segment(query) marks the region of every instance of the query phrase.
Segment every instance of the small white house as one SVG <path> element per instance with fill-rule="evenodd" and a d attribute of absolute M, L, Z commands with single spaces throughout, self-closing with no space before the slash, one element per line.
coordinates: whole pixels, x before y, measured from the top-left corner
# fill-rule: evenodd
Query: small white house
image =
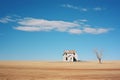
<path fill-rule="evenodd" d="M 78 57 L 76 51 L 74 50 L 65 50 L 63 54 L 63 61 L 74 62 L 78 61 Z"/>

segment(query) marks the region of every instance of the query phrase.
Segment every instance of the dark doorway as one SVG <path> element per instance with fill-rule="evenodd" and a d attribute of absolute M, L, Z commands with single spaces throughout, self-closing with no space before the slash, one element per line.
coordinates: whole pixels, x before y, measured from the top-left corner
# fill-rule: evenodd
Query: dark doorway
<path fill-rule="evenodd" d="M 74 56 L 73 58 L 73 62 L 76 62 L 77 60 Z"/>
<path fill-rule="evenodd" d="M 66 56 L 66 62 L 68 60 Z"/>

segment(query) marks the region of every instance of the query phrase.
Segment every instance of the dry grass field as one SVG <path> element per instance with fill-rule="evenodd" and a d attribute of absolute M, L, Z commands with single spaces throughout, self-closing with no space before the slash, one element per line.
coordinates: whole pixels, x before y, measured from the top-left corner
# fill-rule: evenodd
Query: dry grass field
<path fill-rule="evenodd" d="M 120 61 L 106 61 L 102 64 L 100 64 L 97 62 L 92 61 L 90 62 L 58 62 L 48 62 L 30 61 L 0 61 L 0 80 L 120 80 Z"/>

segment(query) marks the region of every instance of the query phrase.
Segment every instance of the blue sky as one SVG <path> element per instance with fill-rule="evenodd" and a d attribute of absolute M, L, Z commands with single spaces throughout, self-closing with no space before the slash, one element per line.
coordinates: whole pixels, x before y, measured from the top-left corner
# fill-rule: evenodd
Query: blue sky
<path fill-rule="evenodd" d="M 95 49 L 102 50 L 103 52 L 103 59 L 106 60 L 120 60 L 120 35 L 119 37 L 120 31 L 119 29 L 120 25 L 120 9 L 119 11 L 120 4 L 119 6 L 120 1 L 118 0 L 21 0 L 23 1 L 17 0 L 0 0 L 0 60 L 51 60 L 49 61 L 54 60 L 58 61 L 62 60 L 62 55 L 64 50 L 76 50 L 78 54 L 80 60 L 96 60 L 96 55 L 95 57 L 94 51 Z"/>

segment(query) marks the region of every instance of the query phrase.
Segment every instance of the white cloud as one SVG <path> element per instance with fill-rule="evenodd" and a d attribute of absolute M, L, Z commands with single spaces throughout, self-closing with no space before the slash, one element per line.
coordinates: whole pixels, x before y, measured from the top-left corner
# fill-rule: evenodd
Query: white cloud
<path fill-rule="evenodd" d="M 11 19 L 11 16 L 7 16 L 5 17 L 0 19 L 0 23 L 4 23 L 13 22 L 15 20 Z"/>
<path fill-rule="evenodd" d="M 23 19 L 20 17 L 15 17 L 7 16 L 1 19 L 0 20 L 1 23 L 5 23 L 12 22 L 17 23 L 18 26 L 14 27 L 13 28 L 13 29 L 23 31 L 29 32 L 33 32 L 40 31 L 38 32 L 43 31 L 54 31 L 63 32 L 67 32 L 73 34 L 81 34 L 85 33 L 94 34 L 100 34 L 105 33 L 110 31 L 112 29 L 100 28 L 96 28 L 90 27 L 92 26 L 85 23 L 86 22 L 89 20 L 85 19 L 79 19 L 72 22 L 65 21 L 59 20 L 47 20 L 43 19 L 29 18 L 23 18 Z"/>
<path fill-rule="evenodd" d="M 84 23 L 88 21 L 87 19 L 77 19 L 79 20 L 75 20 L 74 23 L 79 24 L 80 24 L 81 26 L 86 24 Z"/>
<path fill-rule="evenodd" d="M 96 29 L 94 28 L 84 28 L 83 32 L 84 31 L 86 33 L 96 33 Z"/>
<path fill-rule="evenodd" d="M 85 27 L 83 31 L 86 33 L 95 34 L 100 34 L 108 32 L 110 29 L 100 28 L 94 28 L 86 27 L 86 29 Z"/>
<path fill-rule="evenodd" d="M 94 8 L 93 9 L 93 10 L 98 11 L 104 10 L 102 8 L 98 7 Z"/>
<path fill-rule="evenodd" d="M 80 21 L 83 22 L 87 22 L 89 20 L 85 19 L 81 19 Z"/>
<path fill-rule="evenodd" d="M 35 31 L 41 31 L 39 27 L 35 27 L 23 26 L 17 26 L 19 27 L 14 27 L 14 29 L 24 31 L 34 32 Z"/>
<path fill-rule="evenodd" d="M 12 15 L 14 16 L 6 16 L 2 18 L 0 18 L 0 23 L 5 23 L 16 22 L 20 20 L 20 16 L 16 15 Z"/>
<path fill-rule="evenodd" d="M 82 34 L 82 30 L 78 29 L 70 29 L 68 32 L 72 34 Z"/>
<path fill-rule="evenodd" d="M 85 19 L 78 20 L 83 23 L 85 24 L 81 24 L 75 21 L 71 22 L 64 21 L 50 20 L 41 19 L 31 18 L 23 18 L 25 19 L 21 19 L 17 22 L 19 26 L 14 27 L 14 29 L 18 30 L 31 32 L 40 31 L 54 31 L 52 30 L 62 32 L 67 32 L 73 34 L 80 34 L 84 33 L 95 34 L 100 34 L 105 33 L 109 31 L 110 31 L 110 29 L 102 28 L 93 28 L 89 26 L 91 25 L 85 26 L 88 25 L 83 22 L 87 22 L 89 20 Z"/>
<path fill-rule="evenodd" d="M 85 12 L 89 10 L 86 8 L 81 8 L 80 10 Z"/>
<path fill-rule="evenodd" d="M 109 31 L 110 29 L 99 28 L 98 30 L 98 34 L 105 33 Z"/>
<path fill-rule="evenodd" d="M 89 10 L 86 8 L 82 8 L 69 4 L 63 4 L 62 7 L 74 9 L 80 11 L 84 11 L 85 12 Z"/>
<path fill-rule="evenodd" d="M 63 7 L 72 9 L 84 12 L 87 12 L 88 10 L 91 11 L 101 11 L 105 9 L 100 7 L 87 8 L 76 6 L 69 4 L 62 4 L 64 5 L 60 5 Z"/>
<path fill-rule="evenodd" d="M 33 31 L 47 31 L 54 30 L 63 32 L 69 29 L 70 28 L 74 28 L 79 26 L 81 25 L 71 22 L 61 21 L 57 21 L 53 20 L 55 21 L 51 20 L 53 21 L 42 19 L 28 18 L 26 18 L 18 22 L 19 25 L 21 25 L 17 28 L 14 29 L 26 31 L 29 30 L 27 31 L 32 31 L 33 28 Z"/>
<path fill-rule="evenodd" d="M 80 8 L 69 4 L 63 4 L 62 7 L 70 8 L 74 9 L 78 9 Z"/>

